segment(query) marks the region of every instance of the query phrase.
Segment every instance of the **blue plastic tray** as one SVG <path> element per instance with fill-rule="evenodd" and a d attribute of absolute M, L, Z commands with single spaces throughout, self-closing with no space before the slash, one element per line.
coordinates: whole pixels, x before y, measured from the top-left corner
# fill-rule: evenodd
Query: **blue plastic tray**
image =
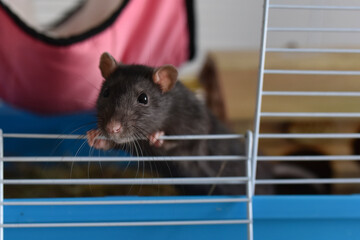
<path fill-rule="evenodd" d="M 254 201 L 254 240 L 294 240 L 315 239 L 319 240 L 360 239 L 360 213 L 359 208 L 360 196 L 355 195 L 351 196 L 255 196 Z M 170 204 L 152 205 L 86 206 L 5 206 L 5 223 L 47 222 L 88 222 L 153 221 L 198 220 L 233 219 L 246 218 L 246 203 L 204 203 L 202 204 Z M 142 239 L 167 240 L 200 239 L 209 240 L 246 239 L 246 225 L 239 225 L 195 225 L 191 226 L 101 227 L 41 228 L 5 229 L 5 239 L 37 239 L 52 240 L 75 239 L 104 239 L 108 240 L 123 239 Z M 100 200 L 159 199 L 169 199 L 170 197 L 110 197 L 112 198 L 95 198 Z M 184 197 L 171 197 L 176 199 L 180 199 Z M 70 199 L 74 200 L 85 200 L 83 199 Z"/>

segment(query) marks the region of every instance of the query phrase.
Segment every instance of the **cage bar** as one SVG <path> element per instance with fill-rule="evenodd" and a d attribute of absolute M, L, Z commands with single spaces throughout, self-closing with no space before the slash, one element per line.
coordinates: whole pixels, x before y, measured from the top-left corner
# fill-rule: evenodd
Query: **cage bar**
<path fill-rule="evenodd" d="M 248 198 L 238 197 L 228 197 L 224 198 L 216 198 L 206 199 L 202 198 L 194 199 L 174 199 L 152 200 L 109 200 L 101 201 L 99 200 L 89 201 L 32 201 L 9 202 L 7 201 L 3 202 L 2 205 L 7 206 L 63 206 L 86 205 L 142 205 L 146 204 L 150 205 L 165 204 L 192 204 L 215 203 L 229 203 L 248 202 L 249 200 Z"/>
<path fill-rule="evenodd" d="M 252 179 L 251 175 L 252 173 L 252 155 L 251 157 L 252 152 L 252 148 L 253 140 L 252 133 L 251 131 L 247 131 L 246 138 L 246 155 L 248 159 L 247 158 L 246 165 L 246 173 L 249 180 L 247 182 L 246 195 L 248 200 L 247 205 L 247 212 L 248 226 L 247 230 L 248 234 L 248 240 L 253 240 L 253 216 L 252 197 L 253 189 L 252 189 L 254 185 L 251 181 Z"/>
<path fill-rule="evenodd" d="M 246 156 L 228 155 L 221 155 L 217 156 L 165 156 L 133 157 L 95 157 L 97 156 L 89 157 L 4 157 L 3 160 L 5 162 L 96 162 L 100 161 L 109 162 L 134 162 L 143 161 L 147 162 L 152 161 L 230 161 L 247 160 Z"/>
<path fill-rule="evenodd" d="M 110 179 L 5 179 L 0 181 L 0 184 L 11 185 L 90 185 L 153 185 L 186 185 L 197 184 L 201 185 L 216 184 L 244 184 L 250 179 L 247 177 L 202 177 L 184 178 L 179 177 L 175 178 L 132 178 Z"/>
<path fill-rule="evenodd" d="M 163 136 L 159 137 L 159 139 L 166 140 L 202 140 L 223 139 L 237 139 L 244 138 L 244 135 L 240 134 L 217 134 L 207 135 L 203 134 L 205 135 L 183 135 Z M 20 138 L 41 139 L 72 139 L 76 140 L 83 139 L 87 139 L 86 135 L 64 134 L 33 134 L 11 133 L 5 133 L 3 138 Z M 100 137 L 101 139 L 105 139 L 104 137 Z"/>
<path fill-rule="evenodd" d="M 252 165 L 252 175 L 251 173 L 252 181 L 252 195 L 255 195 L 255 186 L 256 173 L 257 163 L 258 147 L 260 128 L 260 121 L 262 101 L 262 96 L 264 76 L 265 64 L 265 60 L 267 41 L 268 24 L 269 6 L 269 0 L 264 0 L 263 18 L 261 42 L 260 51 L 259 67 L 258 78 L 258 84 L 256 104 L 255 112 L 254 125 L 253 147 L 252 158 L 253 156 Z"/>
<path fill-rule="evenodd" d="M 97 222 L 75 223 L 31 223 L 9 224 L 4 224 L 0 225 L 0 227 L 5 228 L 53 228 L 86 227 L 126 227 L 133 226 L 131 227 L 142 226 L 170 226 L 193 225 L 213 225 L 236 224 L 246 224 L 250 222 L 247 220 L 236 219 L 232 220 L 214 220 L 180 221 L 161 221 L 127 222 Z"/>
<path fill-rule="evenodd" d="M 348 155 L 333 155 L 313 156 L 309 156 L 304 155 L 300 156 L 259 156 L 257 157 L 258 161 L 360 161 L 360 156 Z"/>
<path fill-rule="evenodd" d="M 360 50 L 358 49 L 338 49 L 320 48 L 268 48 L 267 47 L 266 52 L 272 52 L 291 53 L 360 53 Z"/>
<path fill-rule="evenodd" d="M 262 112 L 261 115 L 263 117 L 299 117 L 316 118 L 320 117 L 325 118 L 358 118 L 360 117 L 360 113 L 355 113 L 331 112 Z"/>
<path fill-rule="evenodd" d="M 260 135 L 259 133 L 259 138 L 266 139 L 299 139 L 303 138 L 320 139 L 356 139 L 360 138 L 360 133 L 280 133 L 282 134 L 277 133 L 273 134 L 274 133 L 261 133 Z"/>
<path fill-rule="evenodd" d="M 286 74 L 293 75 L 291 74 L 302 75 L 356 75 L 356 76 L 360 75 L 360 71 L 347 71 L 327 70 L 292 70 L 274 69 L 265 69 L 264 72 L 266 74 Z"/>
<path fill-rule="evenodd" d="M 360 182 L 360 178 L 333 178 L 329 179 L 321 178 L 316 178 L 312 179 L 308 178 L 306 179 L 258 179 L 256 180 L 256 184 L 306 184 L 359 184 Z"/>
<path fill-rule="evenodd" d="M 351 10 L 356 11 L 360 10 L 360 7 L 358 6 L 340 6 L 322 5 L 299 5 L 281 4 L 271 4 L 270 3 L 269 8 L 276 9 L 294 9 L 299 10 L 297 9 L 306 10 Z"/>
<path fill-rule="evenodd" d="M 344 96 L 351 97 L 358 97 L 360 96 L 360 92 L 348 92 L 342 91 L 338 92 L 334 91 L 263 91 L 263 96 L 325 96 L 342 97 L 346 97 Z"/>
<path fill-rule="evenodd" d="M 303 27 L 305 28 L 297 27 L 268 27 L 268 31 L 275 32 L 313 32 L 317 33 L 326 32 L 343 32 L 356 33 L 360 32 L 360 28 L 311 28 Z"/>

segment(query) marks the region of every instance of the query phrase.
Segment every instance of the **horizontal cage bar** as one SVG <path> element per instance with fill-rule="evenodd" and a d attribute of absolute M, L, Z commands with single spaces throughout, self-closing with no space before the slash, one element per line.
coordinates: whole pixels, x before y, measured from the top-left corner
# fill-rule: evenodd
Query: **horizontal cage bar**
<path fill-rule="evenodd" d="M 342 92 L 334 91 L 263 91 L 262 94 L 264 96 L 325 96 L 344 97 L 360 97 L 360 92 L 350 92 L 340 91 Z"/>
<path fill-rule="evenodd" d="M 355 11 L 360 10 L 360 7 L 358 6 L 340 6 L 322 5 L 297 5 L 279 4 L 271 4 L 270 3 L 269 8 L 274 9 L 292 9 L 311 10 L 357 10 Z"/>
<path fill-rule="evenodd" d="M 266 29 L 270 32 L 320 32 L 351 32 L 355 33 L 360 32 L 360 28 L 312 28 L 302 27 L 304 28 L 296 27 L 269 27 Z"/>
<path fill-rule="evenodd" d="M 270 52 L 295 53 L 360 53 L 360 49 L 337 49 L 319 48 L 268 48 L 267 47 L 266 52 Z"/>
<path fill-rule="evenodd" d="M 279 134 L 265 133 L 261 133 L 260 135 L 259 133 L 259 138 L 267 139 L 271 138 L 272 139 L 296 139 L 303 138 L 322 139 L 355 139 L 360 138 L 360 133 L 283 133 Z"/>
<path fill-rule="evenodd" d="M 342 113 L 338 112 L 334 113 L 330 113 L 314 112 L 315 113 L 307 112 L 262 112 L 260 115 L 263 117 L 310 117 L 308 118 L 315 117 L 324 117 L 343 118 L 356 118 L 360 117 L 360 113 Z"/>
<path fill-rule="evenodd" d="M 333 178 L 331 179 L 258 179 L 256 180 L 256 184 L 356 184 L 360 183 L 360 178 Z"/>
<path fill-rule="evenodd" d="M 310 156 L 302 155 L 304 156 L 258 156 L 257 159 L 259 161 L 360 161 L 360 156 L 352 155 L 336 155 Z"/>
<path fill-rule="evenodd" d="M 95 157 L 97 156 L 91 157 L 3 157 L 0 161 L 9 162 L 96 162 L 100 161 L 109 162 L 137 162 L 146 161 L 144 162 L 151 161 L 231 161 L 248 160 L 248 157 L 243 156 L 229 155 L 223 155 L 215 156 L 160 156 L 138 157 Z"/>
<path fill-rule="evenodd" d="M 356 75 L 356 76 L 360 75 L 360 71 L 344 71 L 324 70 L 291 70 L 273 69 L 265 69 L 264 72 L 264 74 L 279 74 L 298 75 Z"/>
<path fill-rule="evenodd" d="M 210 134 L 206 135 L 181 135 L 163 136 L 159 137 L 159 139 L 166 140 L 198 140 L 225 139 L 235 139 L 244 138 L 244 134 L 214 134 L 208 135 Z M 8 133 L 4 133 L 3 136 L 5 138 L 21 138 L 42 139 L 72 139 L 76 140 L 83 139 L 87 139 L 86 135 L 78 135 L 56 134 L 26 134 Z"/>
<path fill-rule="evenodd" d="M 214 225 L 237 224 L 246 224 L 250 222 L 249 220 L 236 219 L 234 220 L 203 220 L 181 221 L 161 221 L 129 222 L 98 222 L 76 223 L 27 223 L 5 224 L 0 224 L 0 227 L 7 228 L 40 228 L 63 227 L 116 227 L 139 226 L 170 226 L 193 225 Z"/>
<path fill-rule="evenodd" d="M 246 183 L 250 179 L 247 177 L 193 177 L 183 178 L 179 177 L 177 178 L 133 178 L 111 179 L 10 179 L 0 180 L 0 184 L 13 185 L 188 185 L 197 184 L 201 185 L 214 184 L 242 184 Z"/>
<path fill-rule="evenodd" d="M 247 198 L 238 198 L 230 197 L 228 198 L 202 199 L 177 199 L 155 200 L 129 200 L 109 201 L 103 200 L 105 201 L 99 201 L 95 200 L 91 201 L 28 201 L 10 202 L 6 202 L 0 203 L 0 205 L 13 206 L 60 206 L 71 205 L 69 206 L 76 205 L 142 205 L 147 204 L 151 205 L 160 204 L 186 204 L 209 203 L 230 203 L 243 202 L 247 202 L 250 200 Z"/>

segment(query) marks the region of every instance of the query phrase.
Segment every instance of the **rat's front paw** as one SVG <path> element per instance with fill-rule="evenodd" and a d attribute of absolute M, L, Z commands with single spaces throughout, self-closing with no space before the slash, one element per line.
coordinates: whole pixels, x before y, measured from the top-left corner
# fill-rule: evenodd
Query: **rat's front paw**
<path fill-rule="evenodd" d="M 87 140 L 90 147 L 94 147 L 95 149 L 104 150 L 108 150 L 111 148 L 111 144 L 110 141 L 104 139 L 100 139 L 98 138 L 102 135 L 101 134 L 100 130 L 96 129 L 94 129 L 87 132 Z"/>
<path fill-rule="evenodd" d="M 157 147 L 159 147 L 163 146 L 164 142 L 164 140 L 159 139 L 162 135 L 163 137 L 165 133 L 162 131 L 158 131 L 154 133 L 149 136 L 149 141 L 150 145 Z"/>

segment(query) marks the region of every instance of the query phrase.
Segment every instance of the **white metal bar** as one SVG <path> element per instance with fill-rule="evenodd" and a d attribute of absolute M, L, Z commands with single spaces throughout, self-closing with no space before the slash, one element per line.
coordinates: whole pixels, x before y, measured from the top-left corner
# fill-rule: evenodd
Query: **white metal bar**
<path fill-rule="evenodd" d="M 249 200 L 248 198 L 230 197 L 225 198 L 203 199 L 176 199 L 154 200 L 106 200 L 76 201 L 30 201 L 8 202 L 4 202 L 3 205 L 10 206 L 63 206 L 84 205 L 143 205 L 148 204 L 146 205 L 165 204 L 188 204 L 219 203 L 229 203 L 248 202 Z"/>
<path fill-rule="evenodd" d="M 243 184 L 250 179 L 246 177 L 197 177 L 189 178 L 191 177 L 183 178 L 178 178 L 132 178 L 110 179 L 7 179 L 0 181 L 0 184 L 11 185 L 188 185 L 197 184 L 201 185 L 214 184 Z"/>
<path fill-rule="evenodd" d="M 303 138 L 320 139 L 356 139 L 360 138 L 360 133 L 287 133 L 281 134 L 265 133 L 261 133 L 263 134 L 259 134 L 259 138 L 266 139 L 270 139 L 268 138 L 275 139 L 299 139 Z"/>
<path fill-rule="evenodd" d="M 3 132 L 1 128 L 0 131 L 0 181 L 4 181 L 4 161 L 3 163 L 4 155 L 4 149 Z M 4 209 L 2 204 L 4 201 L 4 184 L 1 182 L 0 185 L 0 205 L 1 203 L 0 210 L 0 225 L 4 224 Z M 3 227 L 0 227 L 0 240 L 3 240 L 4 238 L 4 231 Z"/>
<path fill-rule="evenodd" d="M 266 52 L 276 52 L 295 53 L 360 53 L 360 49 L 337 49 L 319 48 L 268 48 L 267 47 Z"/>
<path fill-rule="evenodd" d="M 248 240 L 253 240 L 253 214 L 252 199 L 252 195 L 253 191 L 252 189 L 254 185 L 251 181 L 253 180 L 251 175 L 252 171 L 252 166 L 251 166 L 253 142 L 252 135 L 251 131 L 247 131 L 246 138 L 246 154 L 248 159 L 246 162 L 246 170 L 247 176 L 249 180 L 247 181 L 246 194 L 248 200 L 247 205 L 247 218 L 249 221 L 247 227 Z"/>
<path fill-rule="evenodd" d="M 356 76 L 360 75 L 360 71 L 345 71 L 325 70 L 291 70 L 273 69 L 268 69 L 264 70 L 265 75 L 266 74 L 278 74 L 297 75 L 356 75 Z"/>
<path fill-rule="evenodd" d="M 205 140 L 220 139 L 224 140 L 229 139 L 237 139 L 244 138 L 244 135 L 242 134 L 213 134 L 209 135 L 181 135 L 175 136 L 177 135 L 167 136 L 163 136 L 158 139 L 167 140 Z"/>
<path fill-rule="evenodd" d="M 270 3 L 269 8 L 274 9 L 293 9 L 312 10 L 360 10 L 360 7 L 358 6 L 339 6 L 321 5 L 297 5 L 279 4 L 271 4 Z"/>
<path fill-rule="evenodd" d="M 319 178 L 321 179 L 258 179 L 256 180 L 256 184 L 356 184 L 360 183 L 360 178 L 341 178 L 323 179 Z"/>
<path fill-rule="evenodd" d="M 360 156 L 358 155 L 328 155 L 316 156 L 305 155 L 301 156 L 258 156 L 258 161 L 360 161 Z"/>
<path fill-rule="evenodd" d="M 346 97 L 360 97 L 360 92 L 355 92 L 335 91 L 263 91 L 263 96 L 327 96 Z"/>
<path fill-rule="evenodd" d="M 24 223 L 4 224 L 0 225 L 0 227 L 7 228 L 42 228 L 63 227 L 127 227 L 134 226 L 132 227 L 139 226 L 170 226 L 193 225 L 214 225 L 237 224 L 246 224 L 250 221 L 239 219 L 235 219 L 233 220 L 200 220 L 178 221 L 150 221 L 128 222 L 97 222 L 75 223 Z"/>
<path fill-rule="evenodd" d="M 85 139 L 87 138 L 86 135 L 67 134 L 35 134 L 17 133 L 4 133 L 4 138 L 20 138 L 43 139 L 75 139 L 73 140 Z"/>
<path fill-rule="evenodd" d="M 244 138 L 244 134 L 213 134 L 211 135 L 180 135 L 166 136 L 162 136 L 158 139 L 167 140 L 197 140 L 226 139 L 233 139 Z M 42 139 L 87 139 L 86 135 L 78 135 L 56 134 L 27 134 L 9 133 L 5 133 L 3 138 L 21 138 Z"/>
<path fill-rule="evenodd" d="M 268 26 L 269 2 L 269 0 L 264 0 L 263 18 L 262 31 L 261 41 L 260 54 L 259 64 L 258 79 L 258 85 L 256 102 L 256 106 L 254 120 L 254 132 L 253 141 L 254 139 L 252 157 L 253 157 L 252 164 L 252 186 L 253 184 L 252 191 L 253 189 L 252 195 L 255 195 L 255 187 L 256 185 L 254 180 L 256 179 L 257 158 L 258 152 L 258 141 L 259 141 L 258 137 L 260 130 L 261 107 L 262 105 L 262 96 L 264 76 L 265 63 L 266 49 L 267 38 Z"/>
<path fill-rule="evenodd" d="M 357 32 L 355 33 L 360 32 L 360 28 L 312 28 L 302 27 L 304 28 L 296 27 L 268 27 L 268 31 L 277 32 Z"/>
<path fill-rule="evenodd" d="M 131 162 L 146 161 L 144 162 L 153 161 L 232 161 L 247 160 L 247 156 L 223 155 L 217 156 L 160 156 L 138 157 L 95 157 L 97 156 L 91 157 L 4 157 L 3 160 L 5 162 L 96 162 L 100 161 L 109 162 Z"/>
<path fill-rule="evenodd" d="M 312 118 L 311 117 L 317 118 L 315 117 L 338 118 L 358 118 L 360 117 L 360 113 L 349 113 L 333 112 L 335 113 L 325 112 L 323 113 L 321 112 L 276 112 L 262 112 L 261 115 L 263 117 L 308 117 Z"/>

